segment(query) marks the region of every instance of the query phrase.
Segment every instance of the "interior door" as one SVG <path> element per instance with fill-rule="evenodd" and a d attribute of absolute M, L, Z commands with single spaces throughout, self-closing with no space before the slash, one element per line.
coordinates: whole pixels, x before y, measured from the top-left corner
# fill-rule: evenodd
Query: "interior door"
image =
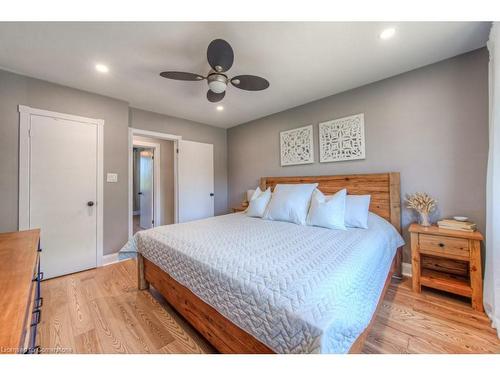
<path fill-rule="evenodd" d="M 214 215 L 214 184 L 213 145 L 204 143 L 180 140 L 178 144 L 178 222 L 183 222 L 210 217 Z"/>
<path fill-rule="evenodd" d="M 140 192 L 139 190 L 140 197 L 140 227 L 143 229 L 148 229 L 153 227 L 154 209 L 154 201 L 153 197 L 154 193 L 153 188 L 154 180 L 153 165 L 154 161 L 153 156 L 154 155 L 152 150 L 140 150 Z"/>
<path fill-rule="evenodd" d="M 46 279 L 95 267 L 97 263 L 97 213 L 96 204 L 100 204 L 97 200 L 97 150 L 98 132 L 97 125 L 36 115 L 31 115 L 30 135 L 30 182 L 29 205 L 29 227 L 34 228 L 41 228 L 41 238 L 42 244 L 41 265 Z"/>

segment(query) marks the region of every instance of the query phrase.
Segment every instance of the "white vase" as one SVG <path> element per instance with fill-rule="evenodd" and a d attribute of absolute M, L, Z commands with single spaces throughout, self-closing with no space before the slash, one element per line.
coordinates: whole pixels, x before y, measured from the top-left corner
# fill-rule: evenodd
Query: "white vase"
<path fill-rule="evenodd" d="M 425 227 L 427 227 L 431 226 L 429 215 L 430 214 L 426 213 L 421 212 L 420 215 L 420 224 Z"/>

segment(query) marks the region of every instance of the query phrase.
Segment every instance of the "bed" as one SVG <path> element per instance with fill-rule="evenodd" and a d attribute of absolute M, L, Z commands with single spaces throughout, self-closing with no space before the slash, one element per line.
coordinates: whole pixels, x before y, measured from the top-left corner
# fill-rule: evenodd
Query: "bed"
<path fill-rule="evenodd" d="M 306 177 L 269 177 L 261 179 L 261 188 L 273 187 L 280 183 L 319 183 L 318 188 L 326 194 L 332 194 L 345 187 L 349 194 L 368 194 L 372 195 L 368 229 L 332 230 L 248 217 L 241 212 L 192 222 L 160 227 L 138 233 L 134 239 L 138 254 L 138 289 L 146 289 L 151 285 L 221 353 L 353 353 L 361 351 L 375 313 L 393 274 L 399 275 L 401 266 L 400 207 L 399 173 L 359 175 Z"/>

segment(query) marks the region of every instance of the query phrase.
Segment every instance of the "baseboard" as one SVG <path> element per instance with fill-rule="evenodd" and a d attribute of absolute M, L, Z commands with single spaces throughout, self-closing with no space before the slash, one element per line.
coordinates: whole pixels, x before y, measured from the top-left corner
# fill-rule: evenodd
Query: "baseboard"
<path fill-rule="evenodd" d="M 102 259 L 102 266 L 104 266 L 119 262 L 120 261 L 121 261 L 118 256 L 119 253 L 117 251 L 116 253 L 108 254 L 103 256 Z"/>
<path fill-rule="evenodd" d="M 402 273 L 404 276 L 411 277 L 412 275 L 412 268 L 411 263 L 404 263 L 403 261 L 402 266 Z"/>

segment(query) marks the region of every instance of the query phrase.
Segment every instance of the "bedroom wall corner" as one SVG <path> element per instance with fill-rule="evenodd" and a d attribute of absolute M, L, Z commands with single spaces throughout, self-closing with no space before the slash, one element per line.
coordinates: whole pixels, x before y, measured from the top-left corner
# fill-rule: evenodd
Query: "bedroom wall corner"
<path fill-rule="evenodd" d="M 433 216 L 434 221 L 439 217 L 462 214 L 477 222 L 480 230 L 485 229 L 485 191 L 488 144 L 488 55 L 485 47 L 477 50 L 380 81 L 303 105 L 228 129 L 228 183 L 230 205 L 238 205 L 245 190 L 258 186 L 260 176 L 336 175 L 342 174 L 388 172 L 401 172 L 401 196 L 418 191 L 426 191 L 439 201 L 439 209 Z M 331 163 L 318 163 L 318 123 L 358 113 L 365 113 L 366 159 Z M 280 167 L 279 135 L 280 131 L 296 128 L 314 123 L 314 144 L 315 164 Z M 416 218 L 410 210 L 402 209 L 403 232 L 406 242 L 404 253 L 404 262 L 409 262 L 409 238 L 406 228 Z"/>

